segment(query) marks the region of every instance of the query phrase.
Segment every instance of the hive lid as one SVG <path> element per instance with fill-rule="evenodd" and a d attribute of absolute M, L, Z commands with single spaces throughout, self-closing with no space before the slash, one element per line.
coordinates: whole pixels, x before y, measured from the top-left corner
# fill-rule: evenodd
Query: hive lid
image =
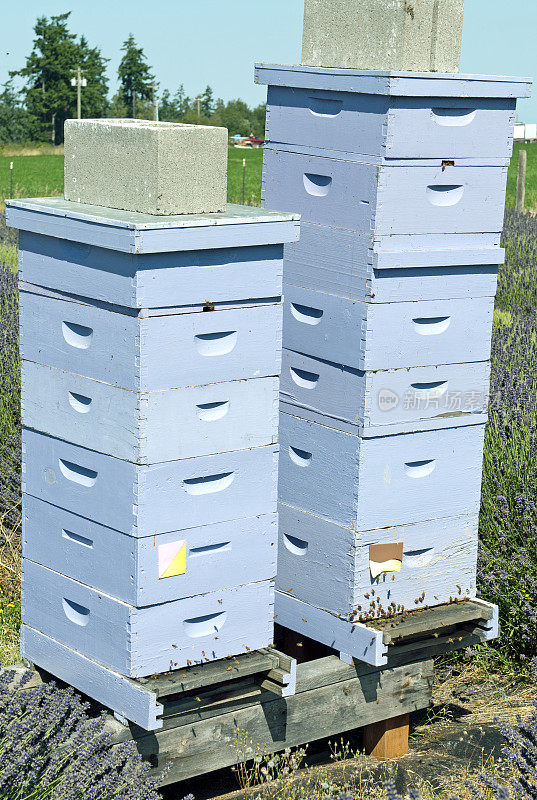
<path fill-rule="evenodd" d="M 483 98 L 526 98 L 530 96 L 533 83 L 532 78 L 462 74 L 426 73 L 403 71 L 378 71 L 313 67 L 293 65 L 282 65 L 258 63 L 255 68 L 255 83 L 300 88 L 400 96 Z"/>
<path fill-rule="evenodd" d="M 8 225 L 24 230 L 125 252 L 139 253 L 222 248 L 227 247 L 284 243 L 298 240 L 300 215 L 273 211 L 260 208 L 228 204 L 226 212 L 192 215 L 160 216 L 83 204 L 66 200 L 60 197 L 6 200 L 6 220 Z"/>

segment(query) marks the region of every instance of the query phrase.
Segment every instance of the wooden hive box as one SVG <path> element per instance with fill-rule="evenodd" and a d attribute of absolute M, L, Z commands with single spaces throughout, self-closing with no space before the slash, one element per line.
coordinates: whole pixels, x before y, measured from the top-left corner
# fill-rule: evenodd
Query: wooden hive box
<path fill-rule="evenodd" d="M 358 530 L 349 525 L 345 527 L 281 503 L 280 508 L 280 536 L 278 558 L 277 587 L 279 591 L 349 620 L 363 622 L 384 616 L 475 597 L 478 536 L 478 513 L 440 518 L 370 530 Z"/>
<path fill-rule="evenodd" d="M 497 271 L 505 256 L 499 242 L 503 223 L 506 171 L 512 151 L 516 98 L 529 95 L 530 82 L 526 79 L 259 65 L 255 78 L 269 87 L 262 199 L 264 207 L 294 209 L 302 214 L 301 241 L 286 246 L 284 258 L 284 317 L 280 428 L 280 544 L 275 613 L 280 624 L 370 664 L 385 664 L 387 641 L 367 623 L 384 615 L 471 598 L 474 594 L 484 428 L 487 413 L 490 345 Z M 497 635 L 497 610 L 490 609 L 487 639 Z"/>
<path fill-rule="evenodd" d="M 486 422 L 488 415 L 490 365 L 489 361 L 364 371 L 284 348 L 281 381 L 281 410 L 294 416 L 318 422 L 326 426 L 368 437 L 424 430 L 438 430 L 470 423 Z"/>
<path fill-rule="evenodd" d="M 480 498 L 484 431 L 484 424 L 369 438 L 344 432 L 282 412 L 280 419 L 279 499 L 285 504 L 309 512 L 358 531 L 369 530 L 452 516 L 478 513 Z"/>
<path fill-rule="evenodd" d="M 23 525 L 23 553 L 24 557 L 132 606 L 141 607 L 163 603 L 257 581 L 272 580 L 276 574 L 277 514 L 271 513 L 219 522 L 155 535 L 135 537 L 26 494 L 24 502 Z"/>
<path fill-rule="evenodd" d="M 267 646 L 273 641 L 274 581 L 262 581 L 141 608 L 132 606 L 25 559 L 23 565 L 22 625 L 69 647 L 110 670 L 128 677 L 140 677 L 164 672 L 196 662 L 211 661 Z M 33 653 L 23 649 L 23 655 L 32 661 Z"/>

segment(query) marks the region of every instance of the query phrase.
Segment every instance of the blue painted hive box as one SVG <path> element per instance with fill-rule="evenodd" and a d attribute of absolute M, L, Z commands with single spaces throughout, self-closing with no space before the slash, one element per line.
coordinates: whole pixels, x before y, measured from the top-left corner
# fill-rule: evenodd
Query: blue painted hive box
<path fill-rule="evenodd" d="M 516 98 L 530 96 L 530 79 L 429 73 L 382 72 L 271 65 L 257 65 L 256 82 L 268 85 L 267 142 L 264 177 L 264 206 L 300 210 L 303 217 L 300 242 L 286 246 L 285 283 L 375 303 L 476 296 L 495 296 L 497 267 L 505 255 L 499 246 L 507 165 L 512 151 Z M 282 172 L 289 178 L 282 196 Z"/>
<path fill-rule="evenodd" d="M 268 645 L 272 640 L 277 538 L 277 408 L 281 350 L 283 245 L 298 238 L 298 216 L 230 206 L 225 213 L 161 218 L 44 198 L 8 202 L 8 222 L 20 229 L 20 256 L 23 447 L 23 655 L 39 663 L 40 652 L 57 653 L 56 675 L 62 677 L 63 646 L 79 654 L 97 682 L 103 668 L 135 678 Z"/>

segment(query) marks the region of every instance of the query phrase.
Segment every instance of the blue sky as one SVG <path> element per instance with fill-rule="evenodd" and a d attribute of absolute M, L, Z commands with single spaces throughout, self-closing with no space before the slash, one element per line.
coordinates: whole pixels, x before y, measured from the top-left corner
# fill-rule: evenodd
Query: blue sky
<path fill-rule="evenodd" d="M 279 63 L 299 63 L 303 7 L 303 0 L 150 0 L 64 0 L 23 0 L 18 3 L 3 3 L 0 36 L 0 83 L 7 78 L 8 71 L 21 67 L 32 45 L 34 20 L 39 14 L 48 16 L 72 9 L 71 30 L 85 34 L 90 43 L 100 46 L 104 55 L 111 59 L 109 66 L 111 87 L 115 88 L 120 46 L 131 31 L 144 49 L 162 87 L 173 91 L 182 81 L 188 94 L 194 95 L 208 84 L 212 85 L 216 95 L 227 99 L 241 97 L 253 105 L 265 100 L 265 88 L 253 85 L 253 66 L 256 61 Z M 537 48 L 534 43 L 537 27 L 537 2 L 533 0 L 466 0 L 462 72 L 528 76 L 537 78 Z M 524 121 L 537 121 L 537 87 L 535 99 L 519 102 L 519 117 Z"/>

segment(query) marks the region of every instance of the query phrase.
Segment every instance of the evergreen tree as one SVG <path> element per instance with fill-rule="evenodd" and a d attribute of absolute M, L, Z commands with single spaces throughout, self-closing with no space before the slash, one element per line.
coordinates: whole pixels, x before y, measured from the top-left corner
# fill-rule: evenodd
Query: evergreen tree
<path fill-rule="evenodd" d="M 214 101 L 213 92 L 209 84 L 201 96 L 201 102 L 200 106 L 202 115 L 206 117 L 210 117 L 214 111 Z"/>
<path fill-rule="evenodd" d="M 183 119 L 184 115 L 190 110 L 192 102 L 191 98 L 187 96 L 185 92 L 184 85 L 180 83 L 180 85 L 174 96 L 174 103 L 177 115 L 179 120 Z"/>
<path fill-rule="evenodd" d="M 117 91 L 112 97 L 107 110 L 107 116 L 114 118 L 125 118 L 129 116 L 130 111 L 127 107 L 124 101 L 123 96 L 121 91 Z"/>
<path fill-rule="evenodd" d="M 28 142 L 35 138 L 37 121 L 29 114 L 20 101 L 20 97 L 13 87 L 12 79 L 4 84 L 0 93 L 0 144 Z"/>
<path fill-rule="evenodd" d="M 124 53 L 118 69 L 118 77 L 120 81 L 123 99 L 127 107 L 132 109 L 132 116 L 136 119 L 137 111 L 137 100 L 151 100 L 153 95 L 155 78 L 151 71 L 142 48 L 138 47 L 131 33 L 121 49 Z"/>
<path fill-rule="evenodd" d="M 167 89 L 163 91 L 159 104 L 159 120 L 171 122 L 176 121 L 176 110 L 170 91 Z"/>
<path fill-rule="evenodd" d="M 86 38 L 81 35 L 78 47 L 79 52 L 78 61 L 87 84 L 83 89 L 81 97 L 82 101 L 82 116 L 87 118 L 104 116 L 108 107 L 108 81 L 105 72 L 108 59 L 103 58 L 99 49 L 89 47 Z"/>
<path fill-rule="evenodd" d="M 105 75 L 105 60 L 97 48 L 90 48 L 84 37 L 77 41 L 77 37 L 67 29 L 70 12 L 55 16 L 38 18 L 34 27 L 35 37 L 32 50 L 23 69 L 11 75 L 21 75 L 26 81 L 24 92 L 27 111 L 37 121 L 36 138 L 51 139 L 53 143 L 63 140 L 63 127 L 66 119 L 76 114 L 77 89 L 70 84 L 78 66 L 82 68 L 88 85 L 82 90 L 82 107 L 85 116 L 100 116 L 106 108 L 107 82 Z"/>

